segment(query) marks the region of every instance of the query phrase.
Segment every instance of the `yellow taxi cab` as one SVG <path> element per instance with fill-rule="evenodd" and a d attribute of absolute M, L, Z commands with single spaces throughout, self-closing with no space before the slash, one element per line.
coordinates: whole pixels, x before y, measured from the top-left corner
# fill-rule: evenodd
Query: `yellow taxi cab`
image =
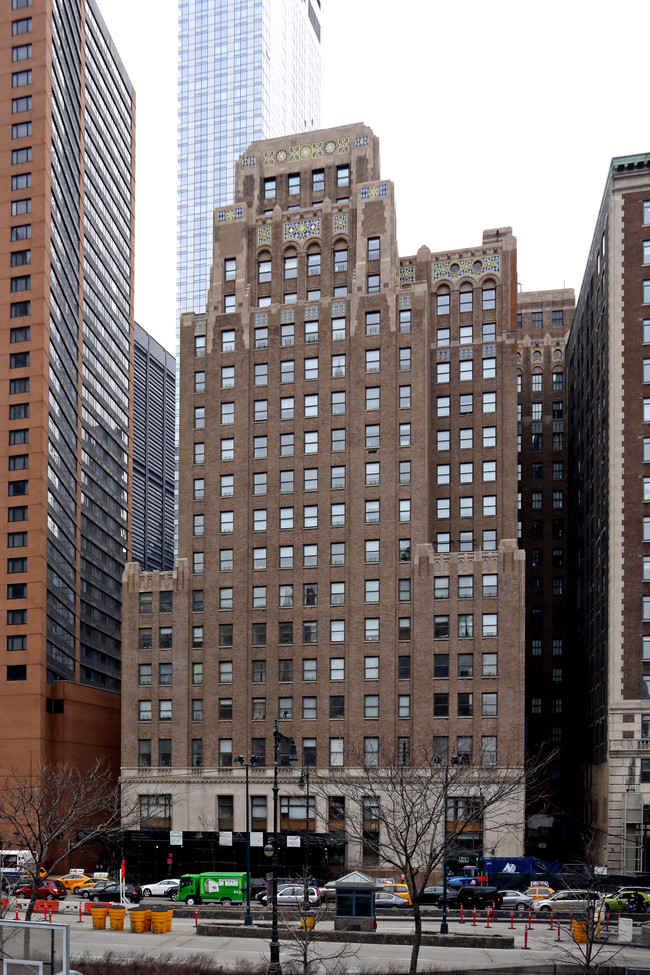
<path fill-rule="evenodd" d="M 524 894 L 534 900 L 536 899 L 547 898 L 554 893 L 554 889 L 549 887 L 548 885 L 537 885 L 535 886 L 531 886 L 524 891 Z"/>
<path fill-rule="evenodd" d="M 85 887 L 94 885 L 96 881 L 84 874 L 76 873 L 71 873 L 53 878 L 61 881 L 68 891 L 74 893 L 78 893 Z"/>

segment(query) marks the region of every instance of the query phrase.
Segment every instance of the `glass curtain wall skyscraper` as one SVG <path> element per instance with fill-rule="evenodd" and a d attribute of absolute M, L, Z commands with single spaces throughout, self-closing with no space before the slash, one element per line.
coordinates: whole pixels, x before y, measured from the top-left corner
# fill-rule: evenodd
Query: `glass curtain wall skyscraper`
<path fill-rule="evenodd" d="M 178 424 L 178 405 L 180 340 L 178 331 L 181 313 L 205 309 L 212 259 L 212 230 L 214 207 L 231 202 L 234 194 L 234 169 L 236 160 L 251 142 L 320 127 L 321 99 L 321 0 L 179 0 L 178 176 L 177 221 L 177 331 L 176 420 Z M 178 426 L 175 433 L 178 446 Z"/>
<path fill-rule="evenodd" d="M 319 128 L 321 103 L 320 0 L 179 0 L 179 89 L 178 261 L 177 300 L 179 313 L 204 310 L 212 261 L 212 224 L 214 207 L 233 200 L 235 161 L 252 141 Z"/>

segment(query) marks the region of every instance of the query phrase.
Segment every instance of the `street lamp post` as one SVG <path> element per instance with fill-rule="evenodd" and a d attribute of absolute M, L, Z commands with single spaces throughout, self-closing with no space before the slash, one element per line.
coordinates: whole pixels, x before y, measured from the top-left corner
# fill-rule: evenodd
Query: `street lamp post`
<path fill-rule="evenodd" d="M 447 918 L 447 807 L 448 783 L 449 761 L 446 761 L 444 768 L 443 809 L 443 882 L 442 905 L 442 915 L 440 931 L 441 934 L 448 934 L 449 930 Z M 460 762 L 460 758 L 457 754 L 451 757 L 451 764 L 458 765 Z"/>
<path fill-rule="evenodd" d="M 272 858 L 272 926 L 270 948 L 270 962 L 268 968 L 268 975 L 282 975 L 282 970 L 280 962 L 280 947 L 278 937 L 277 889 L 278 857 L 278 762 L 280 745 L 284 741 L 288 743 L 290 747 L 289 761 L 297 761 L 296 745 L 294 739 L 282 734 L 278 729 L 276 720 L 274 726 L 273 734 L 274 738 L 274 769 L 273 792 L 273 843 L 267 842 L 264 848 L 265 855 Z"/>
<path fill-rule="evenodd" d="M 258 760 L 257 754 L 252 754 L 247 764 L 243 755 L 237 755 L 234 761 L 245 767 L 245 791 L 246 813 L 246 872 L 247 876 L 246 889 L 246 909 L 244 921 L 244 926 L 252 926 L 252 917 L 250 907 L 250 888 L 251 884 L 250 865 L 250 826 L 249 793 L 249 765 L 255 765 Z"/>
<path fill-rule="evenodd" d="M 309 870 L 310 866 L 309 851 L 309 836 L 310 796 L 309 791 L 310 775 L 309 768 L 305 768 L 301 774 L 299 782 L 299 786 L 303 789 L 306 785 L 306 810 L 305 823 L 306 827 L 305 842 L 304 865 L 304 910 L 307 911 L 309 907 Z"/>

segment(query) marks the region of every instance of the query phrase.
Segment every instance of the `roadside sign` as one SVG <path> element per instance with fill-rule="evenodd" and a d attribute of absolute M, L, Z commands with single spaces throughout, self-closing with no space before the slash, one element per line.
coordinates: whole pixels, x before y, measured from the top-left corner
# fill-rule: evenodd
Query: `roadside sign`
<path fill-rule="evenodd" d="M 170 846 L 183 846 L 183 832 L 171 830 L 170 833 L 170 838 L 169 840 Z"/>

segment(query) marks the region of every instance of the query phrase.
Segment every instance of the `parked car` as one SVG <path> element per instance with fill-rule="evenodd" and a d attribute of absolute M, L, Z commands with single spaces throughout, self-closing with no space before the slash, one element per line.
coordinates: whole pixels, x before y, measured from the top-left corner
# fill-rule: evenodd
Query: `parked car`
<path fill-rule="evenodd" d="M 321 900 L 334 900 L 336 895 L 335 885 L 338 881 L 330 881 L 319 888 L 320 890 Z"/>
<path fill-rule="evenodd" d="M 424 888 L 420 901 L 421 904 L 431 904 L 438 905 L 443 892 L 442 886 L 428 886 Z"/>
<path fill-rule="evenodd" d="M 159 896 L 167 896 L 169 893 L 169 888 L 174 886 L 178 887 L 180 882 L 178 878 L 166 878 L 166 879 L 153 883 L 149 883 L 142 886 L 142 897 Z"/>
<path fill-rule="evenodd" d="M 69 873 L 67 874 L 54 877 L 49 879 L 55 879 L 61 882 L 70 893 L 78 894 L 85 887 L 94 885 L 95 880 L 87 875 L 83 874 L 77 874 Z"/>
<path fill-rule="evenodd" d="M 523 892 L 533 900 L 541 898 L 547 898 L 550 894 L 554 893 L 554 889 L 549 887 L 548 884 L 539 884 L 529 887 Z"/>
<path fill-rule="evenodd" d="M 391 883 L 387 884 L 381 884 L 380 889 L 382 891 L 392 893 L 405 899 L 410 906 L 412 904 L 408 886 L 404 883 Z"/>
<path fill-rule="evenodd" d="M 510 890 L 501 890 L 503 908 L 509 910 L 513 909 L 521 913 L 530 909 L 532 902 L 532 897 L 520 891 Z"/>
<path fill-rule="evenodd" d="M 642 887 L 627 886 L 620 888 L 617 892 L 604 896 L 604 905 L 611 911 L 623 911 L 631 909 L 640 910 L 650 910 L 650 888 Z"/>
<path fill-rule="evenodd" d="M 279 892 L 281 887 L 293 884 L 298 885 L 304 885 L 303 881 L 299 878 L 290 878 L 285 877 L 277 879 L 277 888 Z M 267 881 L 257 878 L 261 880 L 261 884 L 257 890 L 252 896 L 261 903 L 268 892 Z M 312 886 L 316 886 L 313 883 Z"/>
<path fill-rule="evenodd" d="M 591 906 L 595 896 L 588 891 L 583 889 L 566 889 L 554 893 L 545 898 L 537 898 L 532 905 L 533 911 L 538 912 L 543 912 L 580 911 L 585 910 Z"/>
<path fill-rule="evenodd" d="M 58 880 L 41 880 L 38 887 L 37 898 L 43 900 L 64 900 L 67 895 L 67 891 L 64 885 Z M 30 899 L 33 893 L 33 880 L 32 882 L 16 885 L 13 892 L 16 897 Z"/>
<path fill-rule="evenodd" d="M 375 892 L 374 899 L 376 909 L 385 909 L 394 911 L 399 910 L 410 910 L 411 906 L 410 899 L 408 900 L 400 895 L 386 890 L 380 889 Z"/>
<path fill-rule="evenodd" d="M 103 901 L 119 903 L 121 898 L 120 883 L 111 883 L 99 890 L 90 890 L 88 899 L 91 901 Z M 126 883 L 125 888 L 125 897 L 132 903 L 138 903 L 142 898 L 142 890 L 140 886 L 130 883 Z"/>
<path fill-rule="evenodd" d="M 447 906 L 454 908 L 490 907 L 494 904 L 499 909 L 502 905 L 502 892 L 492 885 L 479 885 L 474 886 L 447 888 Z M 440 906 L 442 906 L 442 894 L 439 900 Z"/>
<path fill-rule="evenodd" d="M 101 891 L 106 887 L 112 885 L 113 881 L 106 879 L 96 879 L 91 887 L 90 885 L 83 888 L 80 892 L 80 896 L 85 899 L 89 898 L 91 893 L 97 893 Z"/>
<path fill-rule="evenodd" d="M 277 898 L 277 902 L 278 906 L 284 906 L 299 905 L 303 903 L 304 899 L 304 887 L 301 885 L 290 884 L 278 889 Z M 318 905 L 320 901 L 319 891 L 316 887 L 308 886 L 308 895 L 309 903 L 313 905 Z M 267 903 L 267 894 L 262 896 L 262 902 L 266 907 Z"/>

